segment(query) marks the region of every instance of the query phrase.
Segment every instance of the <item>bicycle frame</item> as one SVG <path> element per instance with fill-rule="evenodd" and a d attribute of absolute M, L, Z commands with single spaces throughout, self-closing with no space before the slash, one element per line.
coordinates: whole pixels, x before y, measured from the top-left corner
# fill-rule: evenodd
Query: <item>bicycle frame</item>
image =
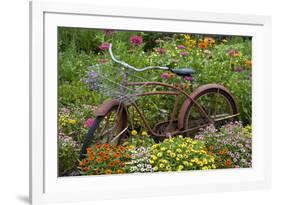
<path fill-rule="evenodd" d="M 126 85 L 127 86 L 143 85 L 146 86 L 160 86 L 170 88 L 174 90 L 175 91 L 158 91 L 146 92 L 138 94 L 131 94 L 128 96 L 135 96 L 140 97 L 152 95 L 172 95 L 176 97 L 174 105 L 173 110 L 170 117 L 168 126 L 172 126 L 170 125 L 179 118 L 175 116 L 176 114 L 176 109 L 179 103 L 179 101 L 180 95 L 184 95 L 185 97 L 190 99 L 194 104 L 198 110 L 201 114 L 203 116 L 208 120 L 208 123 L 203 125 L 198 126 L 191 129 L 187 129 L 183 130 L 178 128 L 177 130 L 168 133 L 164 134 L 160 134 L 154 131 L 152 127 L 150 127 L 144 115 L 139 107 L 136 102 L 131 102 L 131 104 L 135 109 L 141 118 L 145 126 L 152 135 L 160 138 L 163 137 L 167 137 L 167 134 L 171 135 L 172 136 L 177 134 L 181 134 L 193 131 L 206 126 L 207 125 L 213 123 L 213 121 L 204 110 L 201 105 L 197 102 L 188 94 L 182 89 L 180 87 L 174 86 L 170 84 L 159 82 L 127 82 Z"/>

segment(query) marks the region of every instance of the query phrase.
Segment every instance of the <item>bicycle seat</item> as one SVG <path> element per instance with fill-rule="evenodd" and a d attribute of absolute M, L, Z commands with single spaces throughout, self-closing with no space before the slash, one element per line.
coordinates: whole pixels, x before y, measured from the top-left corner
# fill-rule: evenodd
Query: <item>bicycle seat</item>
<path fill-rule="evenodd" d="M 177 75 L 183 77 L 188 76 L 192 76 L 190 75 L 196 72 L 191 68 L 180 68 L 178 69 L 171 69 L 172 72 Z"/>

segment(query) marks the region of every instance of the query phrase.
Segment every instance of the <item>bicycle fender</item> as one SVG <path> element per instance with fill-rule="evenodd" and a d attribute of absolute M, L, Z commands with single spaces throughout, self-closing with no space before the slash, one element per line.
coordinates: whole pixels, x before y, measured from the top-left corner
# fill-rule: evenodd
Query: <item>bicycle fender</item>
<path fill-rule="evenodd" d="M 94 114 L 96 115 L 94 116 L 105 116 L 113 107 L 117 106 L 121 105 L 119 106 L 125 107 L 125 105 L 119 101 L 115 99 L 111 99 L 111 100 L 106 101 L 96 109 Z"/>

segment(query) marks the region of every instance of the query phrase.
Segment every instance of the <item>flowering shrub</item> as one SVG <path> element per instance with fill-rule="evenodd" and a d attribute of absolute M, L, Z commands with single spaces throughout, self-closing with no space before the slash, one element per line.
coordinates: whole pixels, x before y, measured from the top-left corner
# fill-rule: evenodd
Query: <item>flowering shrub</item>
<path fill-rule="evenodd" d="M 182 136 L 178 136 L 172 138 L 166 139 L 161 143 L 152 146 L 150 151 L 151 155 L 150 158 L 150 162 L 155 172 L 160 171 L 171 171 L 194 170 L 198 170 L 203 169 L 201 170 L 213 169 L 217 167 L 214 165 L 215 157 L 207 152 L 207 150 L 205 146 L 202 142 L 194 140 L 190 138 L 183 138 Z"/>
<path fill-rule="evenodd" d="M 58 153 L 59 163 L 59 175 L 61 176 L 66 174 L 70 174 L 73 170 L 75 168 L 78 157 L 79 144 L 70 137 L 63 134 L 64 133 L 59 133 L 58 147 L 59 147 Z"/>
<path fill-rule="evenodd" d="M 150 148 L 143 147 L 139 147 L 130 151 L 131 155 L 131 161 L 127 162 L 126 165 L 126 166 L 130 173 L 135 173 L 142 172 L 140 173 L 147 172 L 153 172 L 153 169 L 151 164 L 150 163 L 150 155 L 149 150 Z"/>
<path fill-rule="evenodd" d="M 216 155 L 216 164 L 217 168 L 232 168 L 247 167 L 251 167 L 252 163 L 252 152 L 251 127 L 249 126 L 243 127 L 241 122 L 236 122 L 225 125 L 218 130 L 212 125 L 211 125 L 203 130 L 197 135 L 196 134 L 195 139 L 203 141 L 206 144 L 208 151 Z"/>
<path fill-rule="evenodd" d="M 129 161 L 131 158 L 130 153 L 128 149 L 124 147 L 119 145 L 117 146 L 113 146 L 109 144 L 105 143 L 107 144 L 96 144 L 92 147 L 88 147 L 87 150 L 86 158 L 82 160 L 79 164 L 80 173 L 83 175 L 89 175 L 112 174 L 121 174 L 127 172 L 125 167 L 125 163 Z"/>

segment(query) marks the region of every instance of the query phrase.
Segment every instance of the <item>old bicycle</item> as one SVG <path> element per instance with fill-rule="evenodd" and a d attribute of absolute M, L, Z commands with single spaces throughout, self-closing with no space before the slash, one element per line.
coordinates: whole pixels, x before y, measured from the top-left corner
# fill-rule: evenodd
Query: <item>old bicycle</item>
<path fill-rule="evenodd" d="M 175 136 L 180 134 L 185 135 L 211 124 L 232 120 L 234 120 L 239 114 L 236 102 L 231 94 L 224 86 L 217 84 L 206 84 L 198 87 L 189 94 L 182 87 L 162 82 L 150 82 L 144 81 L 132 82 L 128 80 L 128 71 L 137 72 L 141 72 L 152 69 L 157 69 L 169 71 L 175 75 L 184 78 L 192 75 L 195 71 L 190 68 L 184 68 L 180 69 L 158 66 L 150 66 L 142 68 L 137 68 L 117 59 L 113 54 L 112 49 L 112 43 L 109 46 L 109 53 L 111 58 L 116 64 L 120 65 L 121 83 L 116 83 L 114 79 L 110 79 L 103 73 L 101 68 L 97 66 L 95 71 L 100 70 L 94 77 L 99 77 L 104 81 L 108 81 L 112 84 L 117 85 L 116 89 L 104 87 L 102 83 L 97 81 L 93 81 L 93 85 L 100 89 L 101 92 L 108 92 L 112 98 L 101 104 L 95 112 L 96 119 L 89 129 L 82 146 L 80 154 L 80 159 L 86 153 L 86 149 L 90 144 L 93 139 L 96 142 L 115 144 L 120 144 L 125 137 L 128 129 L 128 123 L 130 116 L 129 108 L 133 107 L 138 114 L 149 133 L 155 140 L 162 140 L 167 137 Z M 146 96 L 152 96 L 159 95 L 174 96 L 174 104 L 169 119 L 155 123 L 155 125 L 151 126 L 144 115 L 142 109 L 137 105 L 138 98 Z M 146 89 L 155 87 L 161 87 L 161 89 L 149 91 Z M 183 104 L 179 99 L 184 97 Z"/>

